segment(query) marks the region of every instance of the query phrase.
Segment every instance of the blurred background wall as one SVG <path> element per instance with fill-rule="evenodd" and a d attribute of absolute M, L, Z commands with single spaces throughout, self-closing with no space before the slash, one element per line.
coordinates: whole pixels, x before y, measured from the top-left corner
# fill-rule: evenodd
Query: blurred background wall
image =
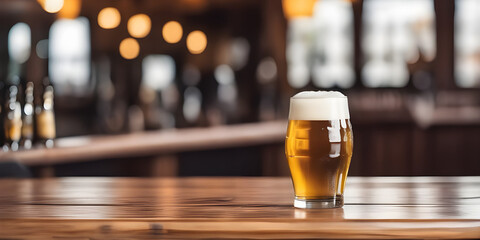
<path fill-rule="evenodd" d="M 20 102 L 25 110 L 27 82 L 34 84 L 34 106 L 44 107 L 46 86 L 53 85 L 56 137 L 60 139 L 73 136 L 118 135 L 174 129 L 205 128 L 251 123 L 268 123 L 287 119 L 289 97 L 302 90 L 338 90 L 348 95 L 354 134 L 354 154 L 350 170 L 351 175 L 480 175 L 480 91 L 480 2 L 473 0 L 281 0 L 190 0 L 168 1 L 144 0 L 0 0 L 0 78 L 2 82 L 2 119 L 8 118 L 10 86 L 18 86 Z M 231 175 L 236 176 L 289 175 L 283 149 L 283 143 L 280 139 L 274 143 L 190 151 L 181 151 L 166 155 L 147 154 L 124 157 L 97 156 L 93 161 L 42 163 L 42 157 L 28 167 L 33 175 L 82 176 Z M 167 164 L 156 165 L 159 159 L 166 159 Z M 167 168 L 160 174 L 151 168 Z"/>

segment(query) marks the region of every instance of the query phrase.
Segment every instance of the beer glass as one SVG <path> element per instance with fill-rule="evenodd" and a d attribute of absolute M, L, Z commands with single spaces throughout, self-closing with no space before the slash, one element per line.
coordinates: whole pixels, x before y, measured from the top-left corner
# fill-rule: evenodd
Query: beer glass
<path fill-rule="evenodd" d="M 343 195 L 349 167 L 352 155 L 353 141 L 353 136 L 348 107 L 348 98 L 340 92 L 326 92 L 322 91 L 314 92 L 309 91 L 298 93 L 290 99 L 289 121 L 286 138 L 285 149 L 295 193 L 294 207 L 301 208 L 333 208 L 342 207 L 344 202 Z"/>

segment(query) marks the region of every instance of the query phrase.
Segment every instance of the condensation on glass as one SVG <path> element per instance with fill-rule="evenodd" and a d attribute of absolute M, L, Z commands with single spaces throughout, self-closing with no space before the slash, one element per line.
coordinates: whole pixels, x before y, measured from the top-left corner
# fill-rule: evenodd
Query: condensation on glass
<path fill-rule="evenodd" d="M 409 64 L 414 64 L 420 62 L 430 62 L 435 58 L 436 52 L 436 46 L 435 17 L 434 4 L 432 0 L 366 0 L 363 2 L 362 23 L 362 47 L 364 59 L 364 64 L 361 72 L 363 84 L 368 87 L 405 87 L 408 83 L 411 73 L 408 68 Z"/>
<path fill-rule="evenodd" d="M 52 81 L 55 85 L 56 94 L 61 95 L 66 95 L 83 96 L 93 91 L 93 85 L 91 81 L 91 62 L 90 29 L 88 20 L 83 17 L 75 19 L 63 19 L 55 21 L 52 25 L 50 29 L 48 45 L 49 55 L 49 75 Z"/>
<path fill-rule="evenodd" d="M 456 85 L 463 88 L 480 87 L 480 67 L 479 69 L 480 62 L 480 1 L 472 0 L 455 0 L 455 31 L 454 35 L 455 49 L 455 64 L 454 68 Z"/>
<path fill-rule="evenodd" d="M 287 38 L 287 48 L 286 53 L 288 66 L 287 77 L 289 85 L 295 88 L 300 88 L 305 87 L 312 80 L 315 86 L 321 88 L 330 88 L 334 87 L 349 88 L 353 86 L 355 79 L 354 69 L 353 22 L 353 10 L 350 2 L 343 0 L 322 0 L 316 2 L 312 17 L 299 17 L 289 19 Z"/>

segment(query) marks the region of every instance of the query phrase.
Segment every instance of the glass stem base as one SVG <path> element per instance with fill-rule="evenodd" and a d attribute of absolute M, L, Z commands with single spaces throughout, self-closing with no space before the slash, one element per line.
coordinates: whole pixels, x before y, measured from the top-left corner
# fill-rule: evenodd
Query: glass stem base
<path fill-rule="evenodd" d="M 336 197 L 325 199 L 301 199 L 295 198 L 294 203 L 294 207 L 298 208 L 307 209 L 322 209 L 335 208 L 339 208 L 343 207 L 344 203 L 343 196 L 336 196 Z"/>

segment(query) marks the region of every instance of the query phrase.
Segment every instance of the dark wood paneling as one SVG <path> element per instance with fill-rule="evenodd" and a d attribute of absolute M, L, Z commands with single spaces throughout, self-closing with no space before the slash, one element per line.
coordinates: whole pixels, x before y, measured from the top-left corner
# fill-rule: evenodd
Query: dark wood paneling
<path fill-rule="evenodd" d="M 454 63 L 454 24 L 455 4 L 455 0 L 435 0 L 434 4 L 436 15 L 436 32 L 437 36 L 436 40 L 437 48 L 437 52 L 434 69 L 435 84 L 438 89 L 447 89 L 456 88 L 454 82 L 454 73 L 453 69 Z"/>
<path fill-rule="evenodd" d="M 480 127 L 475 126 L 471 127 L 444 126 L 431 129 L 432 134 L 429 137 L 429 147 L 426 154 L 431 156 L 430 161 L 431 170 L 433 174 L 444 175 L 480 175 L 480 147 L 478 137 L 480 134 Z"/>

